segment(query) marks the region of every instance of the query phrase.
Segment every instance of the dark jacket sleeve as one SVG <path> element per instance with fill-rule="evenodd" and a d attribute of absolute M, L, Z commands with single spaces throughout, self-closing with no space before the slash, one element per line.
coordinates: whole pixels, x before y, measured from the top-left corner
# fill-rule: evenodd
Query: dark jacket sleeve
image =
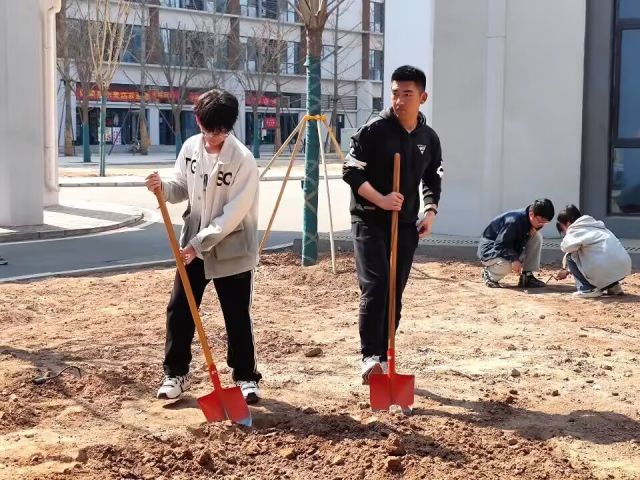
<path fill-rule="evenodd" d="M 432 204 L 438 204 L 440 199 L 442 178 L 444 173 L 441 148 L 440 142 L 438 136 L 434 133 L 434 147 L 431 162 L 423 174 L 422 183 L 422 191 L 424 203 L 425 206 Z"/>
<path fill-rule="evenodd" d="M 345 157 L 342 170 L 343 174 L 343 179 L 351 188 L 354 194 L 357 194 L 361 185 L 368 180 L 366 173 L 367 166 L 370 156 L 368 153 L 372 149 L 371 140 L 370 128 L 366 125 L 360 128 L 351 138 L 349 154 Z"/>
<path fill-rule="evenodd" d="M 522 235 L 521 229 L 518 223 L 508 218 L 504 223 L 494 242 L 495 250 L 499 257 L 512 261 L 518 260 L 522 252 L 518 250 L 519 240 Z"/>

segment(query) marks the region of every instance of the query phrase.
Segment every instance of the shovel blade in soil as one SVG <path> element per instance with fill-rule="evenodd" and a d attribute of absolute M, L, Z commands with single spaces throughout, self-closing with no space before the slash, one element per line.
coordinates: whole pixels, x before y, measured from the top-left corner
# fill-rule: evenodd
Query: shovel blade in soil
<path fill-rule="evenodd" d="M 412 375 L 390 374 L 374 374 L 369 377 L 370 393 L 370 403 L 372 410 L 388 410 L 392 405 L 396 405 L 400 407 L 405 411 L 410 410 L 414 402 L 414 391 L 415 377 Z"/>
<path fill-rule="evenodd" d="M 222 421 L 228 419 L 234 422 L 247 426 L 251 426 L 252 422 L 251 414 L 245 400 L 239 387 L 233 387 L 211 392 L 210 394 L 201 397 L 197 400 L 200 407 L 208 422 Z"/>

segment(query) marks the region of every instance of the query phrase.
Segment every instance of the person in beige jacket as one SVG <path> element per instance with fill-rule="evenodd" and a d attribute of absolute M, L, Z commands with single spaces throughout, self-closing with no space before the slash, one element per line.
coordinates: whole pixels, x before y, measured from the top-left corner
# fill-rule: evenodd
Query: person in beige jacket
<path fill-rule="evenodd" d="M 202 133 L 191 137 L 184 143 L 171 176 L 162 180 L 156 172 L 147 177 L 146 184 L 150 191 L 161 188 L 168 202 L 176 203 L 188 200 L 188 206 L 183 215 L 184 223 L 180 236 L 181 254 L 199 307 L 206 285 L 212 280 L 219 298 L 227 333 L 227 363 L 232 370 L 233 379 L 240 387 L 247 403 L 256 403 L 260 397 L 258 383 L 261 378 L 257 365 L 252 323 L 250 313 L 253 285 L 253 273 L 258 261 L 257 227 L 259 178 L 257 164 L 252 154 L 231 132 L 238 116 L 238 100 L 230 93 L 217 88 L 200 95 L 195 107 L 196 119 Z M 173 289 L 167 309 L 166 334 L 164 365 L 165 378 L 157 394 L 158 398 L 175 399 L 190 387 L 191 346 L 195 328 L 180 278 L 176 271 Z"/>
<path fill-rule="evenodd" d="M 585 298 L 599 297 L 605 292 L 610 295 L 623 295 L 623 289 L 619 282 L 631 273 L 632 263 L 629 255 L 622 244 L 611 231 L 606 228 L 604 223 L 588 215 L 583 215 L 575 205 L 569 205 L 558 213 L 556 227 L 563 237 L 560 247 L 565 254 L 563 261 L 563 268 L 555 277 L 559 279 L 565 279 L 570 273 L 574 278 L 577 290 L 573 295 Z"/>

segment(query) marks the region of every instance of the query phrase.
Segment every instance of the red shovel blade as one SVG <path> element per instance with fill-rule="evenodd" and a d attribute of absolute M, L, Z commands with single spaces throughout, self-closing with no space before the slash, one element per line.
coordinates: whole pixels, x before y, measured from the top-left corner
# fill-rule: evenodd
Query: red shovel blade
<path fill-rule="evenodd" d="M 251 426 L 252 422 L 251 414 L 245 400 L 239 387 L 234 387 L 230 388 L 225 388 L 211 393 L 197 399 L 198 403 L 208 422 L 221 421 L 227 419 L 246 426 Z"/>
<path fill-rule="evenodd" d="M 414 391 L 415 377 L 411 375 L 394 374 L 373 374 L 369 376 L 370 394 L 370 405 L 373 410 L 387 410 L 393 405 L 400 406 L 403 410 L 410 409 L 414 402 Z"/>

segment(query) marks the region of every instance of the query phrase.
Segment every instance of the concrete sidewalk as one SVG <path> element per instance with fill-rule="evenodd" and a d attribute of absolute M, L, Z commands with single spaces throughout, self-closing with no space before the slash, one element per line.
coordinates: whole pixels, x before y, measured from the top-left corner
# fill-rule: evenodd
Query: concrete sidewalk
<path fill-rule="evenodd" d="M 37 225 L 0 227 L 0 244 L 10 242 L 56 238 L 92 234 L 134 225 L 144 220 L 144 211 L 138 208 L 114 204 L 91 202 L 76 202 L 72 204 L 65 204 L 44 208 L 44 224 Z"/>
<path fill-rule="evenodd" d="M 66 166 L 59 169 L 59 183 L 61 187 L 92 187 L 107 186 L 111 187 L 120 186 L 144 186 L 144 177 L 153 171 L 158 171 L 162 175 L 169 175 L 173 169 L 173 165 L 148 163 L 144 165 L 127 165 L 108 167 L 106 177 L 99 177 L 97 165 Z M 278 161 L 269 170 L 262 181 L 282 181 L 286 175 L 287 163 Z M 342 179 L 342 162 L 327 162 L 328 179 Z M 304 179 L 304 164 L 302 160 L 295 162 L 290 175 L 290 180 L 297 181 Z M 320 179 L 323 179 L 323 169 L 321 164 L 320 169 Z M 265 166 L 259 165 L 261 175 Z"/>

